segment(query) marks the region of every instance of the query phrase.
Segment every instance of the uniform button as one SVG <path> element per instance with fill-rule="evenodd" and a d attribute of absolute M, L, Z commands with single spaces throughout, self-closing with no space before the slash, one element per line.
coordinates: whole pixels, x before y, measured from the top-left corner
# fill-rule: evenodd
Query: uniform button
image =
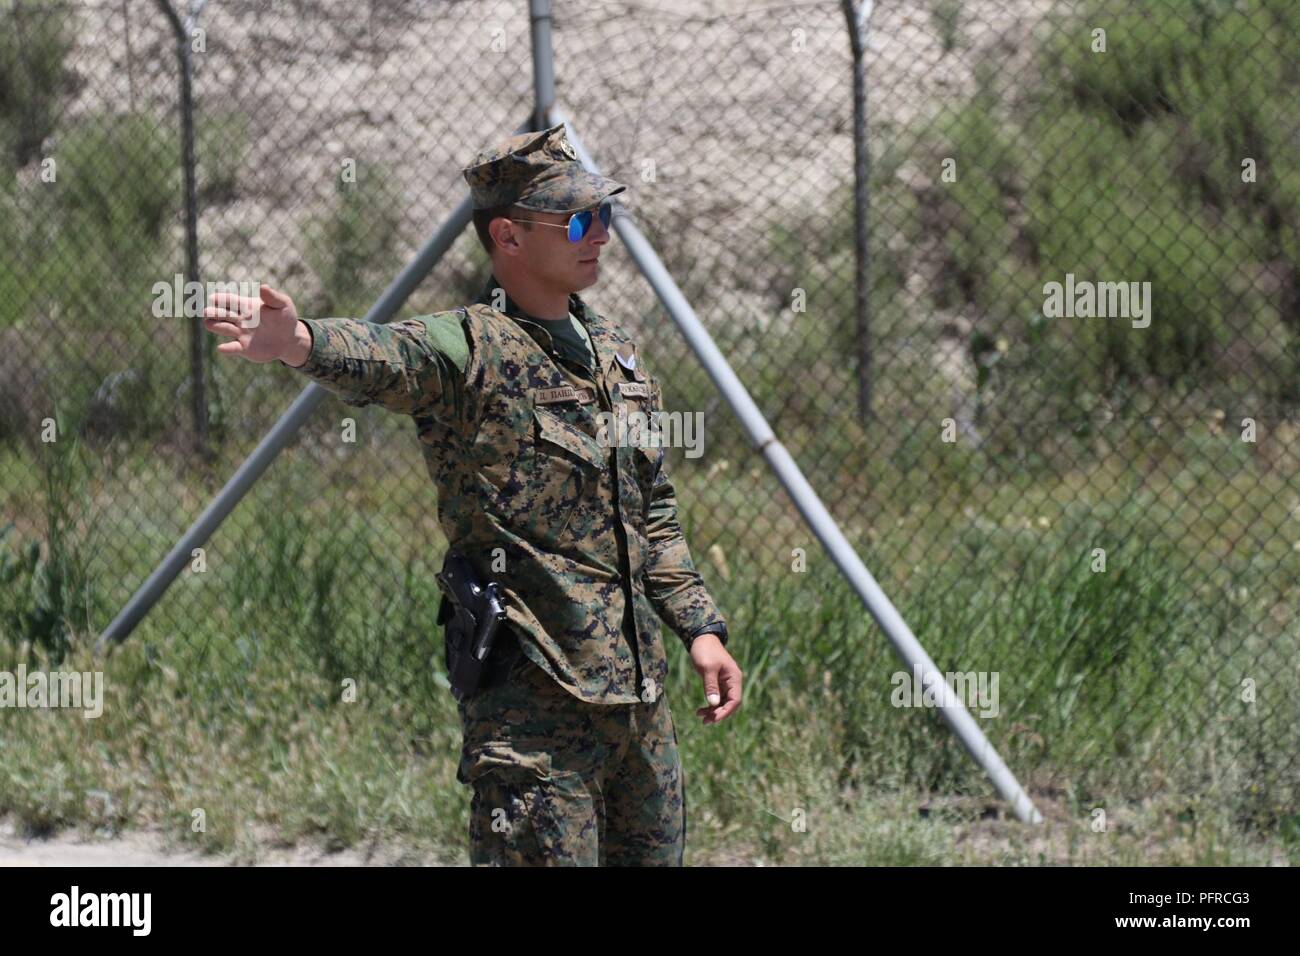
<path fill-rule="evenodd" d="M 621 586 L 622 581 L 621 574 L 615 574 L 613 578 L 613 584 Z"/>

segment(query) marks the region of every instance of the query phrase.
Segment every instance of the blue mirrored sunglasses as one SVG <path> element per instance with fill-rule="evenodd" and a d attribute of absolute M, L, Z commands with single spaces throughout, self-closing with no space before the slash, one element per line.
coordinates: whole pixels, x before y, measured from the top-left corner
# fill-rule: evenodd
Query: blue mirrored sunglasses
<path fill-rule="evenodd" d="M 568 240 L 575 243 L 581 241 L 585 236 L 590 228 L 594 218 L 592 210 L 585 210 L 572 215 L 567 224 L 550 223 L 534 219 L 521 219 L 510 217 L 512 221 L 530 222 L 560 228 L 566 228 Z M 599 217 L 604 227 L 608 228 L 612 217 L 612 203 L 606 202 L 599 207 Z"/>

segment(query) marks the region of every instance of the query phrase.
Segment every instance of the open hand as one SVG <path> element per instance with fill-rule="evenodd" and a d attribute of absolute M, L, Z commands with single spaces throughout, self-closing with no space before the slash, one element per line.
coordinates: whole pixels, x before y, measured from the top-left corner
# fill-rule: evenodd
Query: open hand
<path fill-rule="evenodd" d="M 257 364 L 293 357 L 300 349 L 297 311 L 291 299 L 263 283 L 260 287 L 260 299 L 223 292 L 212 293 L 204 313 L 204 326 L 209 332 L 229 338 L 216 348 L 219 353 L 236 355 Z"/>

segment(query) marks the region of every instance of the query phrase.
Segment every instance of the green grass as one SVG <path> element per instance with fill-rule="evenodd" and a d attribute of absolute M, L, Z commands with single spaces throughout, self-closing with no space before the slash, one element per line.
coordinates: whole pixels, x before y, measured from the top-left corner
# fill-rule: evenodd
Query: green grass
<path fill-rule="evenodd" d="M 41 488 L 28 499 L 43 501 L 43 541 L 22 540 L 14 523 L 0 521 L 0 632 L 32 645 L 57 663 L 68 652 L 76 635 L 88 632 L 104 609 L 92 564 L 100 542 L 95 529 L 78 520 L 76 500 L 85 466 L 83 452 L 74 434 L 42 446 L 40 454 Z"/>

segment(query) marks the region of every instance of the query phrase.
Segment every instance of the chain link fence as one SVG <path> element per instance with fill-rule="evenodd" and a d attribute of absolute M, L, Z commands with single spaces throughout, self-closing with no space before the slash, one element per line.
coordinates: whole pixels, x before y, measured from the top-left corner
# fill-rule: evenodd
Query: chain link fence
<path fill-rule="evenodd" d="M 1215 793 L 1239 825 L 1297 833 L 1300 486 L 1296 482 L 1300 353 L 1299 16 L 1284 2 L 878 2 L 865 35 L 869 308 L 855 308 L 853 58 L 843 4 L 555 1 L 557 97 L 606 174 L 631 185 L 625 202 L 796 460 L 941 668 L 1000 678 L 986 733 L 1038 797 Z M 3 653 L 87 641 L 102 629 L 307 382 L 286 369 L 202 356 L 208 434 L 200 452 L 192 408 L 191 322 L 176 307 L 186 267 L 176 40 L 158 2 L 0 2 L 0 527 Z M 459 168 L 529 118 L 533 107 L 526 3 L 211 0 L 192 32 L 200 280 L 267 282 L 293 296 L 303 316 L 360 315 L 467 191 Z M 446 544 L 410 422 L 330 400 L 132 637 L 205 678 L 271 655 L 421 693 L 437 689 L 436 569 Z M 630 331 L 664 385 L 666 407 L 704 413 L 704 455 L 668 457 L 695 560 L 728 614 L 746 673 L 771 684 L 814 678 L 845 690 L 845 755 L 869 769 L 880 708 L 910 753 L 899 781 L 958 794 L 982 790 L 939 722 L 889 712 L 894 662 L 615 241 L 600 282 L 583 297 Z M 472 302 L 487 274 L 487 259 L 468 229 L 400 314 L 417 315 Z"/>

